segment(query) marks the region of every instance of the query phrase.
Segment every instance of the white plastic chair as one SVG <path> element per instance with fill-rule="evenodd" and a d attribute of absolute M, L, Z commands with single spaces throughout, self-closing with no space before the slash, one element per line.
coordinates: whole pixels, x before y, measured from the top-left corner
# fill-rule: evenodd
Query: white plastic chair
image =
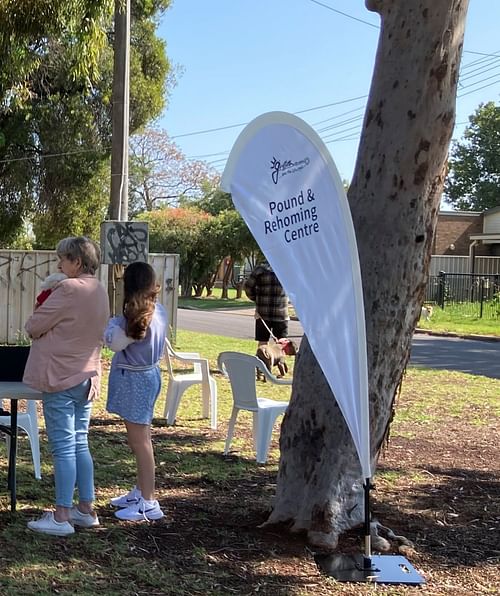
<path fill-rule="evenodd" d="M 253 412 L 253 429 L 254 447 L 256 451 L 256 459 L 258 463 L 266 463 L 274 424 L 278 416 L 284 413 L 288 406 L 289 401 L 280 401 L 262 397 L 257 397 L 256 382 L 256 368 L 262 371 L 266 379 L 274 383 L 282 385 L 292 385 L 292 379 L 278 379 L 268 371 L 263 362 L 255 356 L 236 352 L 221 352 L 218 358 L 218 367 L 229 379 L 231 385 L 233 400 L 233 407 L 228 427 L 228 432 L 225 445 L 224 456 L 228 453 L 232 439 L 237 416 L 240 410 L 247 410 Z"/>
<path fill-rule="evenodd" d="M 196 384 L 201 384 L 202 400 L 202 415 L 205 419 L 210 417 L 210 425 L 212 429 L 217 429 L 217 385 L 215 379 L 210 375 L 209 368 L 209 363 L 207 359 L 201 358 L 199 353 L 175 352 L 167 338 L 166 343 L 165 357 L 167 364 L 169 379 L 164 414 L 167 420 L 168 425 L 174 424 L 181 397 L 185 390 L 189 387 Z M 172 360 L 175 360 L 192 365 L 192 372 L 178 374 L 174 373 Z"/>
<path fill-rule="evenodd" d="M 27 407 L 26 412 L 19 412 L 17 426 L 26 432 L 29 439 L 31 450 L 34 469 L 35 478 L 39 480 L 41 479 L 41 473 L 40 450 L 38 424 L 37 405 L 35 400 L 27 400 Z M 0 424 L 6 427 L 10 427 L 10 416 L 0 416 Z M 10 436 L 6 434 L 7 452 L 10 447 Z"/>

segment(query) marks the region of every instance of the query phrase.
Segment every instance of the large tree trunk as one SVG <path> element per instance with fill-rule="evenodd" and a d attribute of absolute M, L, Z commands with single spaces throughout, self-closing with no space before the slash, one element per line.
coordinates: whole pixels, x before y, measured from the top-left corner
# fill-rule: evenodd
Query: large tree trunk
<path fill-rule="evenodd" d="M 348 193 L 358 243 L 363 280 L 367 333 L 370 400 L 370 425 L 372 457 L 375 461 L 389 424 L 395 396 L 409 358 L 412 336 L 422 301 L 445 171 L 448 147 L 454 124 L 456 90 L 468 0 L 366 0 L 367 7 L 381 15 L 381 32 L 375 68 L 354 177 Z M 308 342 L 304 341 L 297 362 L 290 406 L 283 423 L 280 442 L 281 456 L 275 505 L 268 523 L 290 522 L 293 530 L 307 529 L 310 542 L 321 547 L 336 547 L 339 533 L 360 523 L 363 518 L 361 470 L 352 440 L 341 413 L 310 349 Z"/>

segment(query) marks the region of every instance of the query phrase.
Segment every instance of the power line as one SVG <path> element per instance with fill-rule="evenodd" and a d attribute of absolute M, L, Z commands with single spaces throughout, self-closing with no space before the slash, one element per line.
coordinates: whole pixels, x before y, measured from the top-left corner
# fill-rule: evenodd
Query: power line
<path fill-rule="evenodd" d="M 475 82 L 472 82 L 462 87 L 463 90 L 477 87 L 465 93 L 457 94 L 457 99 L 493 85 L 500 81 L 496 80 L 489 84 L 479 87 L 476 86 L 486 81 L 496 77 L 498 75 L 492 75 L 492 76 L 481 79 Z M 295 115 L 338 105 L 367 98 L 367 95 L 357 97 L 339 101 L 294 112 Z M 345 120 L 333 125 L 320 130 L 319 132 L 325 132 L 331 129 L 362 119 L 362 114 L 360 116 Z M 313 125 L 314 126 L 339 118 L 350 113 L 364 109 L 364 105 L 353 110 L 349 110 L 340 114 L 318 122 Z M 474 75 L 469 74 L 465 78 L 465 80 L 476 77 L 487 71 L 485 70 Z M 184 136 L 200 134 L 207 131 L 200 131 L 192 133 L 188 133 L 184 135 L 179 135 L 171 138 L 177 138 L 180 136 Z M 230 127 L 221 127 L 221 128 L 210 129 L 212 131 L 224 130 Z M 229 153 L 229 151 L 224 151 L 214 155 L 215 156 Z M 241 124 L 239 125 L 232 125 L 231 127 L 242 126 L 245 124 Z M 342 130 L 338 132 L 341 134 Z M 493 69 L 487 69 L 488 71 Z"/>
<path fill-rule="evenodd" d="M 497 68 L 495 61 L 500 59 L 500 51 L 493 54 L 468 50 L 464 50 L 465 53 L 477 55 L 482 57 L 462 67 L 462 71 L 469 70 L 468 74 L 460 79 L 463 81 L 472 79 L 491 70 Z M 317 0 L 309 0 L 313 3 L 333 12 L 376 29 L 380 29 L 379 26 L 336 9 L 324 3 Z M 198 131 L 173 136 L 172 139 L 209 133 L 245 126 L 248 123 L 237 124 Z M 358 127 L 354 126 L 331 134 L 324 137 L 326 143 L 330 143 L 357 139 L 359 135 L 350 135 L 338 137 L 330 139 L 332 136 L 345 133 Z M 369 96 L 365 95 L 350 99 L 314 107 L 294 112 L 295 115 L 301 114 L 338 105 L 349 102 L 367 98 Z M 324 132 L 358 120 L 362 120 L 362 115 L 339 122 L 334 125 L 326 127 L 318 132 Z M 340 118 L 345 115 L 364 109 L 364 105 L 360 107 L 323 120 L 312 125 L 315 126 Z M 495 84 L 499 81 L 494 82 L 472 90 L 457 96 L 459 98 Z M 493 75 L 462 87 L 465 89 L 476 86 L 484 81 L 493 78 L 497 75 Z M 230 152 L 228 151 L 211 154 L 207 154 L 206 157 L 215 157 L 218 155 L 226 155 Z M 222 162 L 226 161 L 226 158 L 221 158 L 208 163 L 213 166 Z M 481 66 L 471 71 L 468 69 L 481 64 Z M 486 68 L 493 64 L 492 68 Z M 206 156 L 196 156 L 199 158 Z"/>
<path fill-rule="evenodd" d="M 228 155 L 230 151 L 220 151 L 222 152 L 218 152 L 209 154 L 190 156 L 192 157 L 186 158 L 191 160 L 198 159 L 203 159 L 211 157 L 213 157 L 221 155 Z"/>
<path fill-rule="evenodd" d="M 462 71 L 475 66 L 482 65 L 461 77 L 461 81 L 472 79 L 484 73 L 498 68 L 496 61 L 500 60 L 500 51 L 493 53 L 494 54 L 469 50 L 463 52 L 481 56 L 481 57 L 462 67 Z M 96 151 L 93 149 L 14 158 L 0 160 L 0 164 L 39 158 L 59 157 Z M 222 131 L 245 126 L 247 122 L 241 123 L 175 135 L 169 138 L 174 139 Z M 367 98 L 367 94 L 360 96 L 309 108 L 293 112 L 296 115 L 323 109 Z M 475 87 L 466 93 L 457 94 L 457 99 L 494 85 L 500 81 L 496 80 L 489 84 L 477 87 L 481 83 L 496 77 L 496 74 L 489 77 L 478 80 L 462 87 L 463 90 Z M 378 26 L 336 9 L 317 0 L 309 0 L 320 6 L 345 17 L 378 29 Z M 364 105 L 338 115 L 316 122 L 313 126 L 340 118 L 345 115 L 364 109 Z M 362 118 L 362 117 L 348 119 L 324 128 L 319 132 L 324 132 Z M 229 155 L 229 150 L 220 152 L 191 157 L 186 159 L 202 159 L 208 157 L 215 157 L 219 155 Z"/>
<path fill-rule="evenodd" d="M 243 122 L 245 123 L 240 123 L 216 128 L 208 129 L 175 135 L 170 137 L 172 139 L 183 138 L 183 137 L 199 135 L 214 132 L 245 126 L 248 122 Z"/>
<path fill-rule="evenodd" d="M 318 134 L 319 134 L 344 126 L 345 124 L 349 124 L 353 122 L 358 122 L 363 119 L 363 115 L 362 114 L 360 115 L 354 116 L 336 123 L 320 129 L 317 129 Z"/>
<path fill-rule="evenodd" d="M 464 50 L 464 53 L 468 53 L 473 54 L 484 56 L 490 56 L 488 57 L 497 56 L 498 54 L 498 52 L 494 54 L 481 52 L 474 51 L 468 50 Z"/>
<path fill-rule="evenodd" d="M 461 80 L 462 81 L 463 81 L 475 78 L 487 72 L 500 68 L 500 60 L 498 63 L 492 66 L 488 65 L 487 69 L 484 65 L 482 68 L 476 69 L 469 74 L 467 74 L 467 76 L 459 78 L 459 85 Z"/>
<path fill-rule="evenodd" d="M 0 163 L 9 163 L 19 161 L 31 160 L 39 158 L 41 159 L 96 152 L 95 149 L 82 150 L 65 152 L 5 159 L 0 160 Z M 327 108 L 367 98 L 368 94 L 352 98 L 301 110 L 293 113 L 296 115 Z M 172 139 L 220 131 L 238 127 L 244 126 L 248 123 L 241 123 L 231 125 L 176 135 L 170 138 Z M 324 132 L 358 120 L 362 120 L 362 115 L 335 123 L 336 124 L 320 129 L 318 132 Z M 345 115 L 364 109 L 364 105 L 315 123 L 314 126 L 340 118 Z M 499 83 L 500 78 L 491 83 L 478 87 L 467 92 L 457 95 L 457 99 Z M 202 159 L 208 157 L 215 157 L 219 155 L 229 155 L 229 149 L 221 152 L 190 157 L 186 159 Z M 496 74 L 471 83 L 462 87 L 463 90 L 475 87 L 483 82 L 496 77 Z M 485 69 L 475 75 L 469 74 L 461 80 L 467 80 L 494 69 L 500 65 L 496 65 L 491 68 Z M 208 163 L 209 166 L 226 159 L 222 158 Z M 334 142 L 337 140 L 347 140 L 345 138 L 333 139 L 327 142 Z M 496 55 L 484 54 L 487 56 L 500 58 L 500 55 Z M 343 131 L 338 131 L 337 134 L 341 134 L 352 129 L 346 129 Z M 469 64 L 468 66 L 478 63 L 481 59 Z M 324 138 L 330 138 L 328 137 L 333 135 L 328 135 Z"/>
<path fill-rule="evenodd" d="M 347 111 L 335 116 L 316 122 L 311 125 L 313 126 L 317 126 L 324 123 L 337 119 L 345 115 L 356 112 L 362 110 L 364 110 L 365 106 L 364 105 L 357 108 Z"/>
<path fill-rule="evenodd" d="M 464 90 L 474 86 L 482 83 L 485 81 L 490 80 L 498 76 L 498 73 L 487 77 L 486 77 L 477 81 L 464 86 L 461 88 Z M 460 98 L 462 96 L 461 94 Z"/>
<path fill-rule="evenodd" d="M 353 20 L 369 26 L 380 30 L 379 26 L 367 21 L 360 19 L 349 14 L 333 8 L 332 7 L 317 0 L 310 0 L 310 1 L 331 11 L 346 17 Z"/>
<path fill-rule="evenodd" d="M 497 52 L 497 53 L 475 60 L 467 64 L 462 64 L 461 67 L 461 71 L 464 71 L 470 69 L 471 67 L 479 65 L 485 62 L 491 63 L 496 61 L 500 59 L 500 52 Z"/>
<path fill-rule="evenodd" d="M 354 132 L 350 132 L 356 130 L 356 132 L 360 132 L 361 128 L 360 124 L 356 124 L 356 125 L 349 127 L 339 131 L 334 132 L 336 133 L 331 133 L 320 138 L 324 139 L 323 140 L 327 139 L 336 138 L 343 138 L 343 134 L 344 135 L 349 132 L 351 136 Z M 337 136 L 341 134 L 341 137 Z"/>
<path fill-rule="evenodd" d="M 9 163 L 13 162 L 29 160 L 38 159 L 42 159 L 54 157 L 58 157 L 77 154 L 88 153 L 97 153 L 96 149 L 85 149 L 87 150 L 82 150 L 65 152 L 48 154 L 41 154 L 5 159 L 1 159 L 0 163 Z"/>
<path fill-rule="evenodd" d="M 339 138 L 325 141 L 324 140 L 325 144 L 335 143 L 338 142 L 355 140 L 359 139 L 359 134 L 354 134 L 356 135 L 352 135 Z"/>
<path fill-rule="evenodd" d="M 243 126 L 247 126 L 248 122 L 244 122 L 215 128 L 196 131 L 171 136 L 170 138 L 173 139 L 181 138 L 189 136 L 193 136 L 226 130 Z M 360 96 L 326 104 L 309 108 L 294 112 L 295 115 L 304 113 L 323 109 L 359 100 L 368 97 L 367 95 L 362 95 L 364 96 Z"/>
<path fill-rule="evenodd" d="M 352 20 L 356 21 L 376 29 L 380 29 L 380 26 L 374 24 L 370 22 L 358 18 L 334 8 L 317 0 L 309 0 L 318 5 L 331 11 L 341 15 Z M 479 52 L 470 50 L 464 50 L 463 53 L 467 53 L 471 54 L 478 55 L 485 57 L 497 57 L 499 53 L 492 54 L 483 52 Z"/>
<path fill-rule="evenodd" d="M 494 85 L 500 83 L 500 79 L 497 79 L 497 80 L 491 83 L 478 88 L 467 92 L 468 93 L 463 93 L 457 96 L 457 98 L 460 98 L 475 92 Z M 474 85 L 469 85 L 472 86 Z"/>
<path fill-rule="evenodd" d="M 227 157 L 223 158 L 221 158 L 216 160 L 210 161 L 212 162 L 208 162 L 207 161 L 208 165 L 213 166 L 218 163 L 221 162 L 225 162 L 227 161 Z"/>
<path fill-rule="evenodd" d="M 343 100 L 336 102 L 302 110 L 294 112 L 294 115 L 300 114 L 325 108 L 352 102 L 357 100 L 364 99 L 368 97 L 368 94 L 356 97 L 345 100 Z"/>
<path fill-rule="evenodd" d="M 309 1 L 338 14 L 350 19 L 361 23 L 376 29 L 380 29 L 380 26 L 375 24 L 353 16 L 347 13 L 341 11 L 321 2 L 317 0 L 309 0 Z M 487 57 L 494 57 L 498 55 L 498 53 L 492 54 L 488 53 L 469 50 L 463 50 L 463 53 L 467 53 Z"/>
<path fill-rule="evenodd" d="M 321 137 L 323 141 L 326 144 L 343 141 L 359 139 L 359 134 L 350 133 L 349 135 L 344 135 L 350 131 L 355 130 L 360 134 L 361 130 L 360 125 L 355 125 Z M 317 130 L 318 134 L 325 132 L 329 130 L 343 126 L 345 124 L 362 120 L 363 116 L 359 115 L 342 121 L 330 126 Z M 493 85 L 497 82 L 500 82 L 500 80 L 465 93 L 459 96 L 467 95 L 486 87 Z M 325 122 L 348 114 L 357 110 L 349 110 L 349 111 L 321 122 Z M 220 162 L 224 162 L 226 158 L 222 158 L 209 163 L 210 166 Z M 472 87 L 479 83 L 493 77 L 489 77 L 466 87 Z M 455 126 L 459 126 L 468 123 L 468 121 L 455 123 Z M 357 108 L 358 110 L 363 108 Z"/>
<path fill-rule="evenodd" d="M 355 125 L 321 137 L 323 141 L 326 144 L 343 141 L 354 140 L 358 138 L 361 131 L 360 125 Z M 339 122 L 333 125 L 317 130 L 318 134 L 350 123 L 362 120 L 363 116 L 359 115 Z M 348 111 L 315 124 L 319 124 L 322 122 L 330 121 L 363 108 L 356 108 L 358 109 Z M 493 85 L 500 81 L 500 79 L 487 85 L 472 90 L 457 97 L 461 97 L 482 89 Z M 226 161 L 226 158 L 221 158 L 208 163 L 216 168 L 216 164 Z M 489 77 L 466 86 L 465 88 L 473 87 L 478 84 L 493 77 Z M 354 130 L 356 130 L 358 134 L 351 133 L 347 135 L 344 134 Z M 230 153 L 228 151 L 215 154 L 213 156 Z M 468 123 L 466 122 L 462 122 L 454 124 L 457 126 Z"/>

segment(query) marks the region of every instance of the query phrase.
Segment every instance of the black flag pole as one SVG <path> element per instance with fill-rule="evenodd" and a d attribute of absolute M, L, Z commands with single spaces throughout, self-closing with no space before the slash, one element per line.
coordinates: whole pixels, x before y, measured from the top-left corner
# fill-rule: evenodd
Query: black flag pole
<path fill-rule="evenodd" d="M 370 569 L 371 565 L 371 531 L 370 524 L 371 520 L 370 507 L 370 489 L 372 488 L 371 479 L 367 478 L 365 481 L 364 488 L 364 544 L 365 548 L 364 557 L 364 568 Z"/>
<path fill-rule="evenodd" d="M 419 585 L 424 584 L 425 580 L 402 555 L 373 555 L 371 551 L 371 532 L 370 491 L 373 487 L 370 478 L 366 478 L 363 486 L 364 490 L 364 552 L 360 554 L 348 555 L 335 553 L 331 554 L 317 554 L 314 559 L 321 571 L 341 582 Z"/>

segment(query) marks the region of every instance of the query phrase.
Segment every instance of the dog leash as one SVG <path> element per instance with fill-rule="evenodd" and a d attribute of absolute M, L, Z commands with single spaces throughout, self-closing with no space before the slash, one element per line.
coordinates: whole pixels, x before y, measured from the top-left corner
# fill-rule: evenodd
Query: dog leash
<path fill-rule="evenodd" d="M 259 319 L 260 319 L 263 324 L 268 331 L 275 343 L 279 343 L 278 339 L 277 338 L 273 333 L 269 327 L 259 313 L 256 311 L 257 314 Z"/>

